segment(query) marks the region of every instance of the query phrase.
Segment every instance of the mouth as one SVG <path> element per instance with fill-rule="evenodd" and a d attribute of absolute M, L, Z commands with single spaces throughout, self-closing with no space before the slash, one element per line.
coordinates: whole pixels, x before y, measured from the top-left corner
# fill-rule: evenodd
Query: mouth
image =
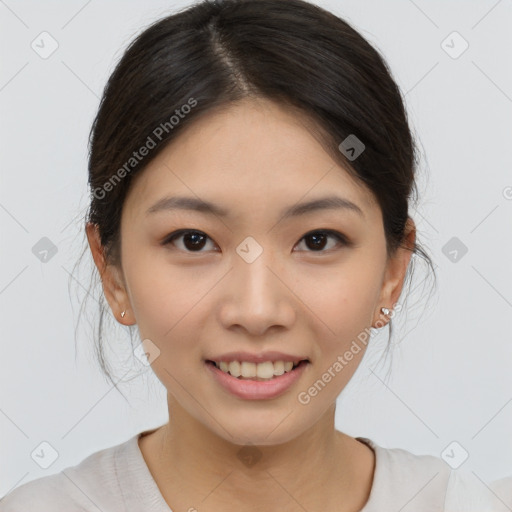
<path fill-rule="evenodd" d="M 311 363 L 307 358 L 296 361 L 265 361 L 257 363 L 244 361 L 221 361 L 205 360 L 205 366 L 209 371 L 207 372 L 217 384 L 232 396 L 245 400 L 264 400 L 275 399 L 283 395 L 295 385 L 308 370 Z"/>
<path fill-rule="evenodd" d="M 295 371 L 300 367 L 307 365 L 310 361 L 306 359 L 294 361 L 266 361 L 258 363 L 243 361 L 220 361 L 206 360 L 206 364 L 214 366 L 219 370 L 239 380 L 264 381 L 271 381 L 281 376 Z"/>

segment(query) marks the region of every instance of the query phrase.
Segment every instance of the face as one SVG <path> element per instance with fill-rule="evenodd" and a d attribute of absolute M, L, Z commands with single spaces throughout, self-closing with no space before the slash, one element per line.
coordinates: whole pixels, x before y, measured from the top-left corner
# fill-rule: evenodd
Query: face
<path fill-rule="evenodd" d="M 355 181 L 328 155 L 298 116 L 270 102 L 251 100 L 199 119 L 153 160 L 133 182 L 123 208 L 121 224 L 121 270 L 104 275 L 104 290 L 115 315 L 126 308 L 128 312 L 122 323 L 136 323 L 150 355 L 151 367 L 168 391 L 170 399 L 195 420 L 229 442 L 267 445 L 289 441 L 315 425 L 331 408 L 362 360 L 366 345 L 356 340 L 381 317 L 380 307 L 391 307 L 399 296 L 410 253 L 398 251 L 396 258 L 388 259 L 381 212 L 371 193 Z M 255 383 L 229 376 L 207 361 L 238 360 L 250 372 L 250 357 L 262 356 L 262 361 L 307 360 L 295 369 L 278 378 Z M 213 204 L 218 210 L 192 209 L 195 200 Z M 337 200 L 304 208 L 300 205 L 327 198 Z M 169 199 L 178 197 L 190 198 L 188 205 Z M 282 364 L 275 363 L 276 374 Z"/>

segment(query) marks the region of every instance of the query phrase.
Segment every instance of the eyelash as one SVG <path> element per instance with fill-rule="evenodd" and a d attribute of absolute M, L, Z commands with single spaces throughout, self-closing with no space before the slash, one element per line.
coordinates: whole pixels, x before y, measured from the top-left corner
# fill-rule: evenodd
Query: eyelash
<path fill-rule="evenodd" d="M 307 233 L 299 240 L 299 243 L 306 238 L 313 235 L 325 235 L 337 239 L 338 243 L 344 246 L 348 247 L 352 246 L 352 242 L 347 239 L 343 234 L 333 230 L 315 230 Z M 166 246 L 172 244 L 177 239 L 187 234 L 197 234 L 202 235 L 211 240 L 211 238 L 203 232 L 198 230 L 184 229 L 173 232 L 163 240 L 162 245 Z M 315 251 L 313 250 L 308 250 L 305 252 L 318 253 L 327 253 L 332 251 L 334 249 L 326 250 L 322 250 Z M 198 253 L 207 252 L 202 250 L 194 251 L 184 250 L 183 252 L 190 253 Z"/>

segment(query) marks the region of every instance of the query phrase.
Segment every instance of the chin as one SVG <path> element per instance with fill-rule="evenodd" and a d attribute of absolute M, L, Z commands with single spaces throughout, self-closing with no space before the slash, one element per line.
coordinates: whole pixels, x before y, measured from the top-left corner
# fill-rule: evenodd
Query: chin
<path fill-rule="evenodd" d="M 235 421 L 231 423 L 223 423 L 221 428 L 216 424 L 214 430 L 217 435 L 230 443 L 242 446 L 250 445 L 255 446 L 273 446 L 287 443 L 299 436 L 303 430 L 285 419 L 288 413 L 276 415 L 271 421 L 255 421 L 249 417 L 246 422 L 240 421 Z M 294 415 L 289 415 L 290 419 Z"/>

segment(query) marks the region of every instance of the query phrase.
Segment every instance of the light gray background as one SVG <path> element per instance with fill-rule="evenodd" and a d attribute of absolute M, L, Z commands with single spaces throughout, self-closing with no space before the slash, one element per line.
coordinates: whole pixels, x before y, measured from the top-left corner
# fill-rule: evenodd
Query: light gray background
<path fill-rule="evenodd" d="M 419 235 L 434 259 L 440 287 L 429 301 L 422 284 L 425 268 L 419 265 L 406 322 L 397 317 L 392 362 L 376 364 L 386 340 L 387 328 L 375 338 L 351 383 L 338 399 L 337 428 L 355 436 L 367 436 L 382 446 L 438 455 L 454 440 L 470 454 L 460 469 L 473 470 L 484 483 L 512 473 L 512 338 L 510 328 L 512 313 L 512 150 L 512 69 L 510 65 L 512 6 L 508 1 L 325 1 L 318 3 L 345 18 L 384 54 L 406 98 L 412 129 L 417 133 L 423 156 L 420 171 L 421 204 L 410 212 L 417 223 Z M 75 352 L 74 332 L 79 306 L 89 285 L 89 267 L 69 277 L 85 241 L 82 222 L 88 198 L 86 165 L 88 132 L 106 79 L 129 41 L 148 23 L 187 3 L 166 1 L 22 1 L 0 0 L 0 146 L 1 173 L 0 192 L 0 305 L 2 332 L 0 408 L 0 496 L 20 484 L 74 465 L 95 451 L 121 442 L 139 431 L 163 424 L 167 418 L 164 388 L 150 371 L 122 386 L 129 404 L 104 380 L 92 355 L 92 330 L 82 323 Z M 109 342 L 118 377 L 135 377 L 144 367 L 129 357 L 127 332 L 119 328 Z M 48 59 L 41 58 L 30 46 L 46 30 L 60 45 Z M 44 470 L 30 456 L 45 440 L 58 452 L 58 458 Z M 45 263 L 31 251 L 43 236 L 49 238 L 59 251 Z M 454 263 L 442 249 L 455 236 L 469 249 Z M 469 43 L 467 51 L 454 58 L 462 46 L 454 31 Z M 97 310 L 92 298 L 89 318 Z M 459 457 L 462 449 L 457 446 L 453 455 Z"/>

